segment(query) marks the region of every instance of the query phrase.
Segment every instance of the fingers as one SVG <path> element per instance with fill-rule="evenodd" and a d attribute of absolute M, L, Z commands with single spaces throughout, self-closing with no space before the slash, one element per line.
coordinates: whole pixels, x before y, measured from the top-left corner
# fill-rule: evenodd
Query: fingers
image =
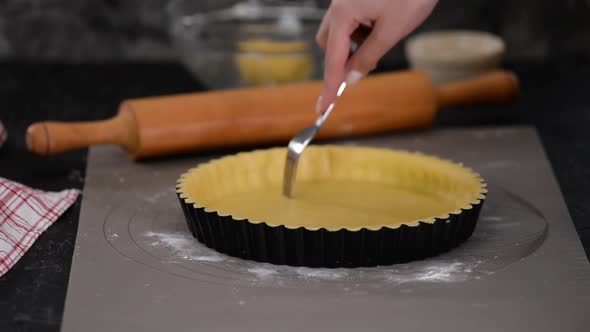
<path fill-rule="evenodd" d="M 352 41 L 359 45 L 362 44 L 371 32 L 372 24 L 373 26 L 372 22 L 367 22 L 369 23 L 361 23 L 353 32 L 350 37 Z"/>
<path fill-rule="evenodd" d="M 371 32 L 348 62 L 347 70 L 352 81 L 348 84 L 357 82 L 359 77 L 364 77 L 377 66 L 378 62 L 385 54 L 389 50 L 419 25 L 423 22 L 433 9 L 437 2 L 434 0 L 423 0 L 414 2 L 403 10 L 395 11 L 381 17 L 375 23 Z"/>
<path fill-rule="evenodd" d="M 328 23 L 330 19 L 329 11 L 328 11 L 321 21 L 320 26 L 317 33 L 315 38 L 318 45 L 322 50 L 325 50 L 329 31 L 328 29 L 329 23 Z"/>
<path fill-rule="evenodd" d="M 335 100 L 337 91 L 339 86 L 344 79 L 345 73 L 345 67 L 348 59 L 351 41 L 350 36 L 358 24 L 353 18 L 352 14 L 345 8 L 335 6 L 330 9 L 330 14 L 326 17 L 325 32 L 326 37 L 325 46 L 324 77 L 324 88 L 317 105 L 317 111 L 322 112 Z"/>
<path fill-rule="evenodd" d="M 340 83 L 344 80 L 349 84 L 354 84 L 376 67 L 378 62 L 384 55 L 388 51 L 427 17 L 436 4 L 438 0 L 419 0 L 392 2 L 371 1 L 361 2 L 338 0 L 333 0 L 324 18 L 316 35 L 316 42 L 325 52 L 324 75 L 324 86 L 322 95 L 318 101 L 317 111 L 322 112 L 334 101 Z M 361 45 L 348 60 L 351 40 Z"/>
<path fill-rule="evenodd" d="M 329 104 L 335 100 L 338 87 L 343 80 L 345 75 L 345 67 L 348 57 L 351 42 L 347 31 L 340 29 L 330 29 L 326 47 L 326 51 L 324 73 L 324 87 L 319 104 L 319 112 L 321 112 L 327 108 Z"/>
<path fill-rule="evenodd" d="M 350 59 L 347 68 L 350 73 L 351 73 L 352 79 L 356 78 L 356 82 L 361 77 L 365 76 L 376 67 L 378 62 L 391 47 L 401 39 L 401 31 L 397 32 L 398 29 L 394 29 L 390 26 L 386 26 L 382 21 L 377 21 L 374 26 L 371 32 Z M 353 80 L 349 84 L 357 83 Z"/>

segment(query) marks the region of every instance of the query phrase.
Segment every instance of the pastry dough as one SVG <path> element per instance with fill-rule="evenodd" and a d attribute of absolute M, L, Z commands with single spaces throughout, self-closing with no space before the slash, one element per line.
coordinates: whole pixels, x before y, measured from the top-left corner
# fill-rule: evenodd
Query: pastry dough
<path fill-rule="evenodd" d="M 281 194 L 286 149 L 279 148 L 242 153 L 210 161 L 190 170 L 179 179 L 177 190 L 181 198 L 195 207 L 216 212 L 220 215 L 231 215 L 233 219 L 246 220 L 252 223 L 265 223 L 270 226 L 282 225 L 291 229 L 303 227 L 309 230 L 326 229 L 330 231 L 345 229 L 353 231 L 361 229 L 377 230 L 383 227 L 396 228 L 404 224 L 412 226 L 422 222 L 433 223 L 435 218 L 446 219 L 451 214 L 460 214 L 462 209 L 470 209 L 485 198 L 485 184 L 477 173 L 456 163 L 421 154 L 387 149 L 345 146 L 310 146 L 305 151 L 300 160 L 297 178 L 295 199 L 288 199 Z"/>

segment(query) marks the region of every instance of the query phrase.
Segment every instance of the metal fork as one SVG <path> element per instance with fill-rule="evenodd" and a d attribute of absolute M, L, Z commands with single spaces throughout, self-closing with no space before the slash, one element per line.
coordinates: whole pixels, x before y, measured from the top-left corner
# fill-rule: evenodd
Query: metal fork
<path fill-rule="evenodd" d="M 328 107 L 316 120 L 314 125 L 305 128 L 295 135 L 293 139 L 289 142 L 284 172 L 283 185 L 283 194 L 289 198 L 294 198 L 296 174 L 299 159 L 305 149 L 320 130 L 323 125 L 332 111 L 338 99 L 343 93 L 347 86 L 346 82 L 342 82 L 338 89 L 336 99 Z"/>

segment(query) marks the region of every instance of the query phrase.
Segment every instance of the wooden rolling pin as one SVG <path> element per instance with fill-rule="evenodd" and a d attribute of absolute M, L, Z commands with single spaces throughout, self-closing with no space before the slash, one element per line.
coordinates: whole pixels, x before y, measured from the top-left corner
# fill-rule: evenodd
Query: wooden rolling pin
<path fill-rule="evenodd" d="M 271 87 L 216 91 L 134 99 L 122 101 L 117 116 L 104 121 L 63 123 L 57 122 L 42 122 L 31 125 L 27 132 L 27 144 L 30 151 L 40 155 L 52 154 L 99 144 L 116 144 L 125 148 L 131 158 L 138 159 L 194 151 L 272 143 L 287 143 L 295 133 L 314 122 L 317 115 L 314 111 L 317 98 L 321 92 L 321 82 L 317 81 Z M 432 124 L 438 107 L 490 102 L 508 102 L 518 94 L 518 82 L 513 72 L 497 71 L 473 79 L 435 87 L 426 74 L 419 71 L 400 71 L 391 73 L 371 75 L 355 86 L 348 89 L 340 99 L 336 108 L 319 134 L 317 138 L 337 138 L 379 133 L 402 129 L 426 127 Z"/>

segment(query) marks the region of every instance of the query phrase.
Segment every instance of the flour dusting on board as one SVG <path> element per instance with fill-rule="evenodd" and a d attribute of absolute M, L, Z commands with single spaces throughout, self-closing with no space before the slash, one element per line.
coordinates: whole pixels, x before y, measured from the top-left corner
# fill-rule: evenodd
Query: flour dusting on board
<path fill-rule="evenodd" d="M 254 283 L 266 285 L 270 282 L 275 282 L 280 286 L 285 281 L 299 280 L 309 282 L 319 280 L 336 282 L 341 281 L 353 284 L 360 283 L 398 285 L 413 283 L 459 282 L 467 280 L 474 269 L 481 261 L 463 262 L 439 260 L 427 260 L 413 263 L 379 267 L 350 269 L 341 268 L 335 269 L 282 266 L 250 261 L 224 255 L 208 248 L 200 243 L 187 232 L 170 233 L 149 231 L 143 234 L 151 240 L 150 245 L 154 247 L 162 246 L 169 250 L 177 263 L 187 262 L 208 263 L 218 265 L 217 267 L 224 270 L 230 269 L 234 272 L 249 276 Z"/>
<path fill-rule="evenodd" d="M 305 278 L 316 278 L 334 280 L 345 278 L 349 274 L 345 271 L 341 270 L 320 269 L 300 267 L 295 270 L 297 274 Z"/>
<path fill-rule="evenodd" d="M 185 260 L 208 262 L 219 262 L 224 260 L 224 256 L 213 251 L 209 250 L 202 250 L 200 245 L 195 245 L 195 241 L 193 238 L 180 233 L 164 233 L 148 232 L 144 234 L 148 237 L 158 239 L 150 244 L 153 246 L 159 246 L 163 245 L 172 250 L 174 254 Z"/>
<path fill-rule="evenodd" d="M 169 194 L 176 192 L 175 188 L 170 189 L 154 193 L 150 195 L 140 197 L 144 200 L 152 204 L 156 203 L 156 202 L 165 197 L 169 196 L 174 197 Z"/>
<path fill-rule="evenodd" d="M 277 274 L 278 272 L 277 270 L 270 268 L 260 266 L 262 267 L 256 267 L 247 269 L 247 271 L 254 274 L 258 277 L 262 279 L 265 279 Z"/>
<path fill-rule="evenodd" d="M 473 267 L 472 265 L 459 262 L 455 262 L 453 263 L 439 264 L 433 263 L 435 264 L 426 265 L 421 269 L 414 271 L 403 273 L 392 272 L 387 278 L 389 282 L 402 284 L 405 283 L 418 281 L 425 282 L 451 282 L 464 280 L 467 278 L 466 274 L 471 272 Z"/>

